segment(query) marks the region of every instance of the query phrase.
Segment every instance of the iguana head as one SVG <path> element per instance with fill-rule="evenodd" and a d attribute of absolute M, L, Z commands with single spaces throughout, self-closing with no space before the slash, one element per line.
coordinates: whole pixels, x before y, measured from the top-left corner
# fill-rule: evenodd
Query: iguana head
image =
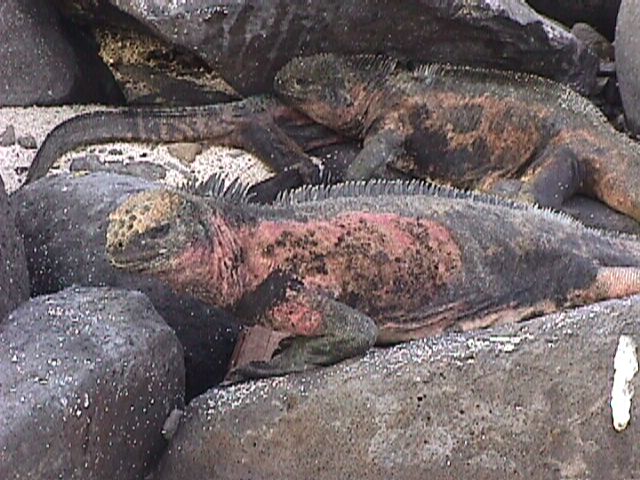
<path fill-rule="evenodd" d="M 207 242 L 209 234 L 207 227 L 197 220 L 200 214 L 200 207 L 180 193 L 160 189 L 145 192 L 131 197 L 110 215 L 107 233 L 107 251 L 110 262 L 117 267 L 130 271 L 154 273 L 169 269 L 172 261 L 190 244 Z"/>
<path fill-rule="evenodd" d="M 206 201 L 202 198 L 178 191 L 157 189 L 132 196 L 110 215 L 106 243 L 107 256 L 115 267 L 131 272 L 150 274 L 168 283 L 177 291 L 190 294 L 212 305 L 225 306 L 237 300 L 243 293 L 237 275 L 242 258 L 235 233 L 223 213 L 224 205 L 216 200 Z"/>
<path fill-rule="evenodd" d="M 311 56 L 295 58 L 282 68 L 276 76 L 274 86 L 276 93 L 288 103 L 300 110 L 316 121 L 344 133 L 359 136 L 366 121 L 366 112 L 373 98 L 377 95 L 385 95 L 381 88 L 381 83 L 395 68 L 397 62 L 386 57 L 371 55 L 342 56 L 333 54 L 319 54 Z"/>

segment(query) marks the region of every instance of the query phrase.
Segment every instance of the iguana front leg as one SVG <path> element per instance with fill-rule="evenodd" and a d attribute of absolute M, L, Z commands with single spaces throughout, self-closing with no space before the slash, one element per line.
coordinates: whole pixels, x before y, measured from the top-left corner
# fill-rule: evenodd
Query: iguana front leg
<path fill-rule="evenodd" d="M 588 196 L 598 199 L 610 207 L 635 219 L 640 221 L 640 190 L 636 173 L 640 168 L 640 164 L 633 155 L 625 155 L 625 150 L 617 150 L 601 145 L 590 132 L 580 131 L 568 131 L 560 134 L 552 140 L 522 179 L 524 184 L 519 195 L 525 199 L 532 200 L 544 206 L 557 207 L 576 193 L 583 193 Z"/>
<path fill-rule="evenodd" d="M 291 292 L 281 301 L 274 304 L 264 313 L 263 321 L 275 330 L 291 332 L 296 336 L 285 338 L 280 344 L 276 353 L 269 362 L 252 362 L 232 370 L 227 377 L 226 384 L 249 379 L 283 375 L 294 372 L 301 372 L 321 366 L 333 364 L 345 359 L 361 355 L 374 345 L 377 337 L 377 327 L 370 317 L 340 302 L 329 298 L 324 295 L 302 290 L 302 292 Z"/>
<path fill-rule="evenodd" d="M 385 169 L 387 165 L 392 163 L 404 154 L 404 147 L 405 135 L 401 132 L 390 128 L 386 128 L 370 134 L 365 139 L 363 148 L 348 168 L 345 175 L 345 180 L 364 180 L 372 178 L 378 173 Z"/>
<path fill-rule="evenodd" d="M 272 169 L 276 172 L 275 176 L 257 185 L 248 192 L 255 194 L 255 199 L 261 202 L 273 201 L 279 192 L 306 184 L 316 184 L 322 180 L 320 169 L 302 149 L 273 121 L 265 116 L 261 116 L 257 119 L 249 119 L 240 123 L 235 130 L 229 142 L 252 153 L 262 160 Z"/>
<path fill-rule="evenodd" d="M 536 203 L 543 206 L 555 208 L 559 207 L 567 200 L 585 189 L 586 175 L 585 165 L 575 149 L 570 145 L 560 145 L 552 143 L 547 146 L 536 160 L 528 172 L 523 175 L 521 189 L 515 196 L 526 201 Z"/>

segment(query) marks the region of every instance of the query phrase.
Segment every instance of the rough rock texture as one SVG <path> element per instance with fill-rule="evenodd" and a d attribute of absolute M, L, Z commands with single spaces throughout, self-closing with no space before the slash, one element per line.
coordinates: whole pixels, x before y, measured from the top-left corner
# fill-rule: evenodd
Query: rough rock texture
<path fill-rule="evenodd" d="M 143 294 L 109 289 L 68 289 L 58 294 L 34 299 L 15 310 L 0 326 L 0 412 L 0 479 L 27 478 L 101 479 L 124 478 L 140 478 L 155 462 L 166 445 L 161 432 L 166 418 L 173 409 L 182 407 L 184 391 L 184 370 L 181 347 L 173 332 L 157 314 Z"/>
<path fill-rule="evenodd" d="M 567 30 L 539 15 L 521 0 L 490 0 L 470 2 L 466 0 L 422 0 L 404 3 L 399 9 L 397 2 L 376 0 L 350 0 L 339 2 L 324 2 L 280 0 L 263 1 L 251 0 L 240 2 L 201 0 L 182 2 L 164 0 L 108 1 L 96 7 L 92 3 L 76 0 L 57 0 L 75 11 L 83 10 L 91 15 L 110 16 L 115 24 L 122 20 L 107 9 L 117 7 L 166 39 L 197 53 L 240 93 L 245 94 L 269 91 L 276 71 L 294 56 L 325 51 L 340 53 L 384 53 L 419 61 L 435 61 L 473 64 L 533 72 L 572 84 L 585 93 L 594 88 L 597 60 Z"/>
<path fill-rule="evenodd" d="M 613 39 L 617 13 L 620 6 L 621 0 L 582 0 L 578 1 L 538 0 L 527 0 L 527 3 L 540 13 L 557 20 L 570 27 L 579 22 L 584 22 L 589 24 L 605 35 L 611 40 Z"/>
<path fill-rule="evenodd" d="M 640 24 L 640 0 L 623 0 L 620 8 L 616 30 L 616 66 L 618 82 L 628 127 L 635 133 L 640 133 L 640 83 L 638 79 L 640 75 L 640 36 L 637 29 Z"/>
<path fill-rule="evenodd" d="M 0 106 L 47 105 L 67 103 L 122 103 L 123 97 L 107 67 L 99 60 L 95 46 L 87 35 L 82 35 L 78 29 L 65 24 L 51 3 L 46 0 L 3 0 L 0 4 L 0 62 L 3 71 L 0 77 Z"/>
<path fill-rule="evenodd" d="M 176 295 L 167 287 L 156 280 L 115 270 L 108 262 L 105 253 L 107 215 L 130 195 L 157 185 L 129 176 L 97 173 L 83 176 L 75 176 L 67 174 L 50 177 L 19 190 L 10 198 L 17 211 L 16 224 L 24 236 L 33 295 L 54 292 L 71 285 L 108 286 L 139 290 L 147 294 L 156 309 L 175 331 L 184 347 L 187 373 L 187 387 L 188 397 L 202 392 L 223 378 L 234 344 L 238 329 L 230 317 L 191 298 Z"/>
<path fill-rule="evenodd" d="M 372 352 L 363 359 L 350 361 L 312 373 L 244 384 L 226 389 L 213 389 L 191 402 L 159 468 L 157 479 L 201 478 L 322 479 L 345 478 L 389 479 L 514 478 L 540 479 L 639 478 L 640 458 L 636 446 L 640 440 L 640 410 L 637 398 L 633 401 L 630 426 L 620 434 L 612 428 L 610 401 L 614 354 L 622 332 L 640 342 L 640 297 L 628 300 L 612 301 L 511 326 L 467 334 L 453 334 Z"/>
<path fill-rule="evenodd" d="M 14 213 L 9 204 L 2 177 L 0 177 L 0 323 L 6 315 L 23 301 L 27 300 L 29 296 L 29 281 L 26 260 L 22 240 L 15 227 Z"/>

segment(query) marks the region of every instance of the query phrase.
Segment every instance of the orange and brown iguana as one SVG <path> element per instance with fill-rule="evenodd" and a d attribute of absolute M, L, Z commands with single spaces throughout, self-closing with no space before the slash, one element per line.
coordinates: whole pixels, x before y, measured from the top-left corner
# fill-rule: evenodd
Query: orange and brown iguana
<path fill-rule="evenodd" d="M 640 221 L 640 146 L 610 126 L 597 108 L 588 100 L 562 85 L 546 79 L 526 74 L 432 64 L 409 69 L 390 58 L 378 56 L 340 56 L 329 53 L 293 59 L 276 76 L 275 89 L 280 98 L 313 119 L 343 134 L 363 141 L 363 148 L 347 170 L 346 179 L 366 179 L 385 172 L 387 167 L 418 177 L 441 181 L 460 187 L 498 192 L 551 207 L 557 207 L 577 192 L 596 198 L 615 209 Z"/>
<path fill-rule="evenodd" d="M 235 378 L 260 377 L 310 369 L 361 354 L 373 345 L 395 343 L 438 334 L 451 329 L 464 330 L 520 320 L 569 307 L 640 293 L 640 242 L 633 238 L 588 228 L 564 215 L 484 194 L 464 193 L 449 187 L 435 187 L 416 182 L 376 181 L 309 187 L 289 194 L 272 205 L 238 203 L 236 198 L 194 196 L 180 191 L 156 190 L 132 197 L 111 214 L 107 235 L 107 252 L 111 262 L 118 268 L 152 275 L 213 305 L 232 311 L 246 326 L 260 324 L 292 336 L 281 343 L 279 352 L 269 362 L 255 362 L 238 368 Z"/>

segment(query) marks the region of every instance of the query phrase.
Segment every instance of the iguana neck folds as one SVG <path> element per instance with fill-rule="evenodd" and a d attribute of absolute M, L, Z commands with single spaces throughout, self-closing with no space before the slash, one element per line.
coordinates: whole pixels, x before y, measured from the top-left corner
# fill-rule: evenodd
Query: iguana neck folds
<path fill-rule="evenodd" d="M 237 233 L 221 212 L 211 212 L 207 219 L 203 220 L 209 233 L 206 239 L 192 240 L 190 248 L 183 248 L 181 253 L 171 261 L 171 265 L 167 268 L 166 281 L 179 288 L 214 305 L 224 308 L 234 304 L 242 297 L 245 291 L 244 258 L 243 248 Z M 190 243 L 188 238 L 181 240 L 185 247 Z M 204 289 L 200 287 L 204 284 L 215 287 Z"/>

